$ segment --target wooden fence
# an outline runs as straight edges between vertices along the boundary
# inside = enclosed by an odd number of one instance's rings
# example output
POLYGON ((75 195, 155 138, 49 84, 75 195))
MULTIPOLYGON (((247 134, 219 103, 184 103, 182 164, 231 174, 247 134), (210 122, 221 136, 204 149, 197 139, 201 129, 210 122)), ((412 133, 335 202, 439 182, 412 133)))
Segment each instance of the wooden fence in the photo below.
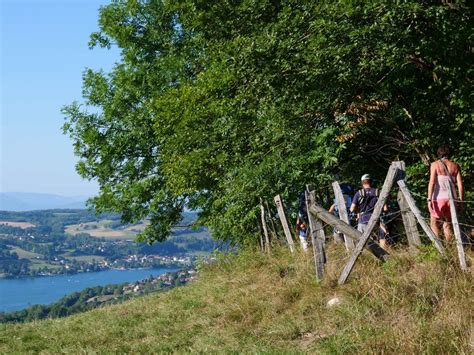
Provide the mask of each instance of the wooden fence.
MULTIPOLYGON (((397 200, 399 204, 403 224, 410 248, 418 249, 421 245, 421 241, 417 226, 417 222, 441 255, 445 255, 445 250, 441 241, 435 235, 421 213, 405 181, 405 165, 403 161, 395 161, 390 166, 376 204, 371 215, 366 228, 362 233, 350 225, 346 207, 339 183, 335 181, 332 185, 339 213, 339 218, 330 213, 319 204, 313 191, 307 186, 305 193, 305 201, 308 214, 308 224, 309 230, 307 234, 311 240, 313 251, 316 279, 321 280, 324 276, 324 266, 326 261, 325 248, 325 236, 323 223, 331 226, 343 235, 346 252, 350 254, 349 261, 344 265, 339 278, 339 284, 345 284, 353 268, 364 248, 371 252, 375 257, 383 262, 389 257, 389 253, 380 246, 378 242, 370 236, 378 231, 378 223, 384 205, 393 187, 398 187, 397 200)), ((265 201, 260 200, 262 236, 261 241, 262 249, 269 253, 271 249, 271 242, 266 220, 270 221, 273 236, 276 241, 277 235, 276 227, 269 206, 265 201)), ((450 195, 450 204, 459 261, 462 271, 467 269, 462 240, 456 212, 453 190, 454 186, 448 184, 447 188, 450 195)), ((277 195, 274 199, 279 219, 290 251, 295 253, 295 246, 286 215, 281 195, 277 195)))

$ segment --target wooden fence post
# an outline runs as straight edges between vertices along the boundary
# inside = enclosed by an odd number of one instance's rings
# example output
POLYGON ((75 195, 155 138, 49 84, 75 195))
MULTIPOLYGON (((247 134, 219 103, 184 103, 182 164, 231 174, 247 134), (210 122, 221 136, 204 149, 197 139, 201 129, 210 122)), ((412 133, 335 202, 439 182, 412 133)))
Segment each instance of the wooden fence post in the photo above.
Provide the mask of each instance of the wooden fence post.
POLYGON ((274 198, 274 202, 275 202, 280 220, 287 240, 289 248, 291 252, 294 252, 294 244, 288 224, 285 213, 280 195, 276 195, 274 198))
MULTIPOLYGON (((350 224, 348 215, 347 211, 347 207, 339 184, 336 180, 332 185, 334 191, 337 207, 338 205, 339 217, 340 219, 348 224, 350 224)), ((345 246, 348 251, 353 249, 354 247, 354 243, 351 238, 347 236, 344 233, 344 240, 345 246)))
POLYGON ((406 185, 404 180, 398 180, 397 183, 408 205, 415 216, 418 222, 431 241, 432 241, 437 249, 440 253, 440 254, 444 255, 445 253, 444 247, 442 246, 441 242, 435 235, 428 224, 427 224, 416 204, 407 186, 406 185))
POLYGON ((270 253, 271 251, 270 239, 269 238, 268 231, 265 219, 265 209, 263 203, 263 201, 260 197, 261 220, 262 226, 265 238, 265 249, 267 253, 270 253))
POLYGON ((312 242, 316 277, 318 280, 322 280, 324 273, 324 260, 323 241, 320 240, 325 237, 323 228, 320 222, 315 220, 313 216, 309 213, 310 199, 310 194, 305 190, 305 200, 307 208, 308 214, 309 229, 311 234, 311 238, 312 242))
POLYGON ((259 226, 260 233, 259 234, 259 243, 260 251, 264 251, 263 233, 263 230, 260 219, 256 218, 257 219, 257 223, 259 226))
POLYGON ((349 261, 340 276, 339 280, 339 284, 344 284, 353 268, 353 267, 369 238, 373 230, 377 224, 383 207, 388 196, 398 171, 397 166, 393 163, 392 163, 387 174, 384 184, 377 202, 375 206, 372 214, 367 225, 366 229, 363 233, 361 238, 358 242, 353 252, 349 261))
POLYGON ((460 229, 457 214, 454 198, 453 188, 452 184, 448 181, 446 187, 448 192, 450 204, 450 208, 452 224, 456 241, 457 250, 459 258, 461 268, 463 271, 467 271, 467 267, 466 263, 465 256, 460 229))
POLYGON ((406 232, 408 242, 410 247, 417 249, 421 246, 421 242, 417 227, 416 219, 400 189, 397 195, 397 200, 399 205, 404 228, 406 232))
MULTIPOLYGON (((416 219, 414 214, 410 209, 406 200, 402 192, 399 189, 397 196, 397 201, 399 205, 402 219, 408 242, 410 247, 414 248, 416 250, 421 246, 421 242, 417 227, 416 219)), ((400 172, 398 180, 405 178, 405 164, 402 160, 398 162, 395 162, 400 170, 400 172)))
MULTIPOLYGON (((316 203, 310 200, 310 207, 309 212, 326 223, 336 228, 342 232, 351 239, 355 241, 359 241, 363 234, 357 230, 350 225, 332 215, 322 207, 316 203)), ((382 261, 389 255, 387 251, 380 247, 378 243, 370 239, 365 247, 375 256, 382 261)))

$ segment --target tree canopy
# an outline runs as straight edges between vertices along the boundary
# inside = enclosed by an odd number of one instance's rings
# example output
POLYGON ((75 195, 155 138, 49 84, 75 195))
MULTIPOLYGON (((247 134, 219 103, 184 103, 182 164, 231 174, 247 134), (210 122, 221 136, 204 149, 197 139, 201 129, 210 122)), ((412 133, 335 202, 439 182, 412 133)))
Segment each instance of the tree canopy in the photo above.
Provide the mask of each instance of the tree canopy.
POLYGON ((131 222, 148 217, 152 221, 140 239, 151 242, 165 239, 185 207, 200 211, 198 222, 211 228, 216 238, 242 243, 257 232, 258 197, 270 200, 276 193, 293 202, 308 182, 322 193, 334 177, 355 183, 365 171, 382 180, 392 159, 403 159, 407 163, 410 182, 417 190, 425 193, 429 163, 438 145, 449 142, 454 151, 454 158, 463 168, 467 187, 472 183, 473 154, 472 133, 472 5, 461 1, 414 1, 379 2, 244 0, 239 1, 193 0, 121 0, 102 7, 99 14, 99 30, 91 35, 90 47, 117 47, 121 49, 121 59, 109 73, 87 69, 83 77, 83 103, 73 103, 63 108, 66 120, 63 130, 71 136, 79 162, 76 168, 82 177, 99 181, 100 193, 91 202, 99 212, 109 210, 122 213, 124 221, 131 222))

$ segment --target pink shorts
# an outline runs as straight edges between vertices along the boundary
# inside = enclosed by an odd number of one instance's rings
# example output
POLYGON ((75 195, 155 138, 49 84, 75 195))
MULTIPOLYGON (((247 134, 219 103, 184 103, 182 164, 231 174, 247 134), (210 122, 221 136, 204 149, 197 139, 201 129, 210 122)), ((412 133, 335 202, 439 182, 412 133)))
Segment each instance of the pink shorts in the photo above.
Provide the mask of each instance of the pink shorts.
POLYGON ((444 199, 440 200, 432 200, 429 206, 429 210, 431 217, 438 219, 442 219, 448 221, 452 220, 451 219, 450 204, 449 198, 448 200, 444 199))

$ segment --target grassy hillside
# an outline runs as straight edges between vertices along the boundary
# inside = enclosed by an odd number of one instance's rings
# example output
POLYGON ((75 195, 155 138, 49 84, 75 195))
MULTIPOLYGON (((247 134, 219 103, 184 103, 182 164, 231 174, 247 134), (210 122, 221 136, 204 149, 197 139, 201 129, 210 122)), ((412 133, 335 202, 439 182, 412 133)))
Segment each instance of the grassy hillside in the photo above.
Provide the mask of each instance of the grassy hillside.
MULTIPOLYGON (((92 311, 67 318, 23 324, 0 326, 0 353, 9 352, 44 351, 49 353, 94 351, 103 352, 210 351, 355 353, 472 353, 472 343, 474 339, 473 321, 472 273, 461 273, 453 256, 443 261, 429 248, 417 256, 405 252, 395 252, 391 260, 382 266, 369 255, 362 255, 347 285, 337 287, 337 276, 347 258, 341 246, 330 246, 327 277, 320 285, 314 280, 311 256, 292 255, 284 249, 275 251, 272 256, 249 252, 236 256, 222 256, 215 264, 202 268, 200 279, 196 283, 161 294, 151 295, 122 304, 92 311), (326 302, 336 296, 342 301, 339 305, 328 307, 326 302)), ((472 252, 468 254, 472 262, 472 252)))

